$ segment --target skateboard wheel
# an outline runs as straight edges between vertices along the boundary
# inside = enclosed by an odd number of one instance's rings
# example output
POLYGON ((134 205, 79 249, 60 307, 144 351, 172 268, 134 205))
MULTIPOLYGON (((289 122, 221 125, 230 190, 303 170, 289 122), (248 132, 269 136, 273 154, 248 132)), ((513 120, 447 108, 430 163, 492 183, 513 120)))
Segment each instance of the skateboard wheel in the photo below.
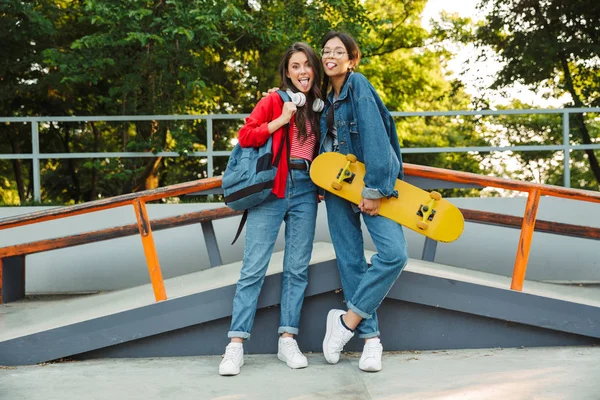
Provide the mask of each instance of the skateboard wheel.
POLYGON ((334 190, 338 191, 342 189, 342 185, 340 183, 336 182, 332 182, 331 186, 334 190))
POLYGON ((426 230, 428 228, 428 224, 422 221, 418 221, 417 223, 417 227, 421 230, 426 230))
POLYGON ((353 163, 357 161, 357 157, 355 155, 351 154, 347 154, 346 156, 346 160, 351 162, 352 163, 353 163))
POLYGON ((430 197, 434 200, 438 201, 442 199, 442 197, 440 193, 435 191, 431 191, 433 192, 430 192, 430 197))

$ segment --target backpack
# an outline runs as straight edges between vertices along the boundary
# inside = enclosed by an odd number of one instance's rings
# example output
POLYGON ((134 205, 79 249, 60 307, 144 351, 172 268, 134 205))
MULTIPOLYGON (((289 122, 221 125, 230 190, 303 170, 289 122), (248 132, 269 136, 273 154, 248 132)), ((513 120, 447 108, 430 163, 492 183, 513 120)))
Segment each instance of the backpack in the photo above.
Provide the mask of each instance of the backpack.
MULTIPOLYGON (((258 148, 251 147, 243 148, 238 143, 232 151, 225 171, 222 178, 222 186, 225 204, 236 211, 245 211, 232 245, 237 240, 247 218, 247 210, 262 203, 269 196, 274 186, 275 178, 283 148, 285 142, 289 142, 288 135, 289 124, 285 124, 286 131, 275 159, 273 163, 272 135, 264 145, 258 148)), ((290 101, 288 94, 278 89, 278 93, 285 103, 290 101)))

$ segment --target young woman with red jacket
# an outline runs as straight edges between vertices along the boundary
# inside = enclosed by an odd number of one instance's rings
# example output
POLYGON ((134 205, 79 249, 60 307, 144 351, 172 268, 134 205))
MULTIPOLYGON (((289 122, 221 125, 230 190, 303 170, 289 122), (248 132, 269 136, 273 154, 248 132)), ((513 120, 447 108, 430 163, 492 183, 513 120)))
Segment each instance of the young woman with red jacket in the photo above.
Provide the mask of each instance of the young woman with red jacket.
POLYGON ((308 279, 308 266, 312 251, 317 212, 317 189, 310 179, 308 169, 318 150, 319 136, 319 121, 320 85, 322 74, 322 65, 314 50, 306 43, 295 43, 284 54, 279 69, 282 90, 291 90, 294 97, 303 94, 307 105, 298 106, 293 102, 284 102, 277 92, 271 93, 259 101, 239 132, 239 142, 242 147, 258 147, 264 145, 271 135, 275 159, 282 140, 286 140, 278 167, 275 185, 269 198, 259 205, 248 210, 246 226, 246 238, 241 275, 237 283, 233 304, 232 322, 227 336, 231 339, 219 368, 220 375, 237 375, 243 363, 243 340, 249 339, 255 316, 258 298, 281 224, 285 221, 285 241, 278 351, 278 358, 283 361, 291 368, 303 368, 307 366, 307 360, 298 347, 295 337, 298 333, 300 314, 308 279))

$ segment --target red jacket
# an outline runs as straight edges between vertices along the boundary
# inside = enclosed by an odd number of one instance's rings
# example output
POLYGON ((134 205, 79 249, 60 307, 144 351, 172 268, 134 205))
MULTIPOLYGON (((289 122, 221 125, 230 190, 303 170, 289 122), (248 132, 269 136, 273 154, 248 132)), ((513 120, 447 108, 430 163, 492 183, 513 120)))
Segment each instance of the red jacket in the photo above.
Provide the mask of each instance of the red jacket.
MULTIPOLYGON (((282 113, 283 101, 277 92, 272 92, 267 96, 262 98, 257 104, 249 116, 245 120, 244 126, 239 130, 238 137, 240 146, 245 147, 259 147, 265 144, 271 135, 268 130, 268 123, 278 118, 282 113)), ((284 198, 287 181, 288 171, 288 146, 284 145, 275 179, 274 187, 272 191, 278 198, 284 198)), ((276 157, 286 130, 285 125, 273 133, 272 148, 273 146, 273 163, 276 157)), ((293 130, 294 117, 292 116, 289 127, 289 133, 293 130)), ((292 135, 288 135, 290 145, 292 135)))

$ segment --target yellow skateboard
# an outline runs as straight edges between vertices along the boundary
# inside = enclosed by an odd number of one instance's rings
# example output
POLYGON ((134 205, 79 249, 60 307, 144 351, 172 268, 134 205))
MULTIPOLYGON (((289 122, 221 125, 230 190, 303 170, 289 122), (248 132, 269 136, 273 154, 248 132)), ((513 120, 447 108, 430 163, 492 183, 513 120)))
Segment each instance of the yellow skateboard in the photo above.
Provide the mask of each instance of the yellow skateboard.
MULTIPOLYGON (((384 198, 380 206, 379 215, 389 218, 410 229, 437 241, 444 242, 452 242, 460 236, 464 228, 464 218, 459 209, 447 200, 441 198, 440 194, 436 192, 428 192, 401 180, 397 179, 395 187, 398 193, 398 198, 384 198)), ((345 155, 333 152, 320 154, 313 162, 310 169, 310 177, 316 185, 355 204, 359 204, 364 185, 365 165, 357 160, 355 156, 351 154, 345 155)))

